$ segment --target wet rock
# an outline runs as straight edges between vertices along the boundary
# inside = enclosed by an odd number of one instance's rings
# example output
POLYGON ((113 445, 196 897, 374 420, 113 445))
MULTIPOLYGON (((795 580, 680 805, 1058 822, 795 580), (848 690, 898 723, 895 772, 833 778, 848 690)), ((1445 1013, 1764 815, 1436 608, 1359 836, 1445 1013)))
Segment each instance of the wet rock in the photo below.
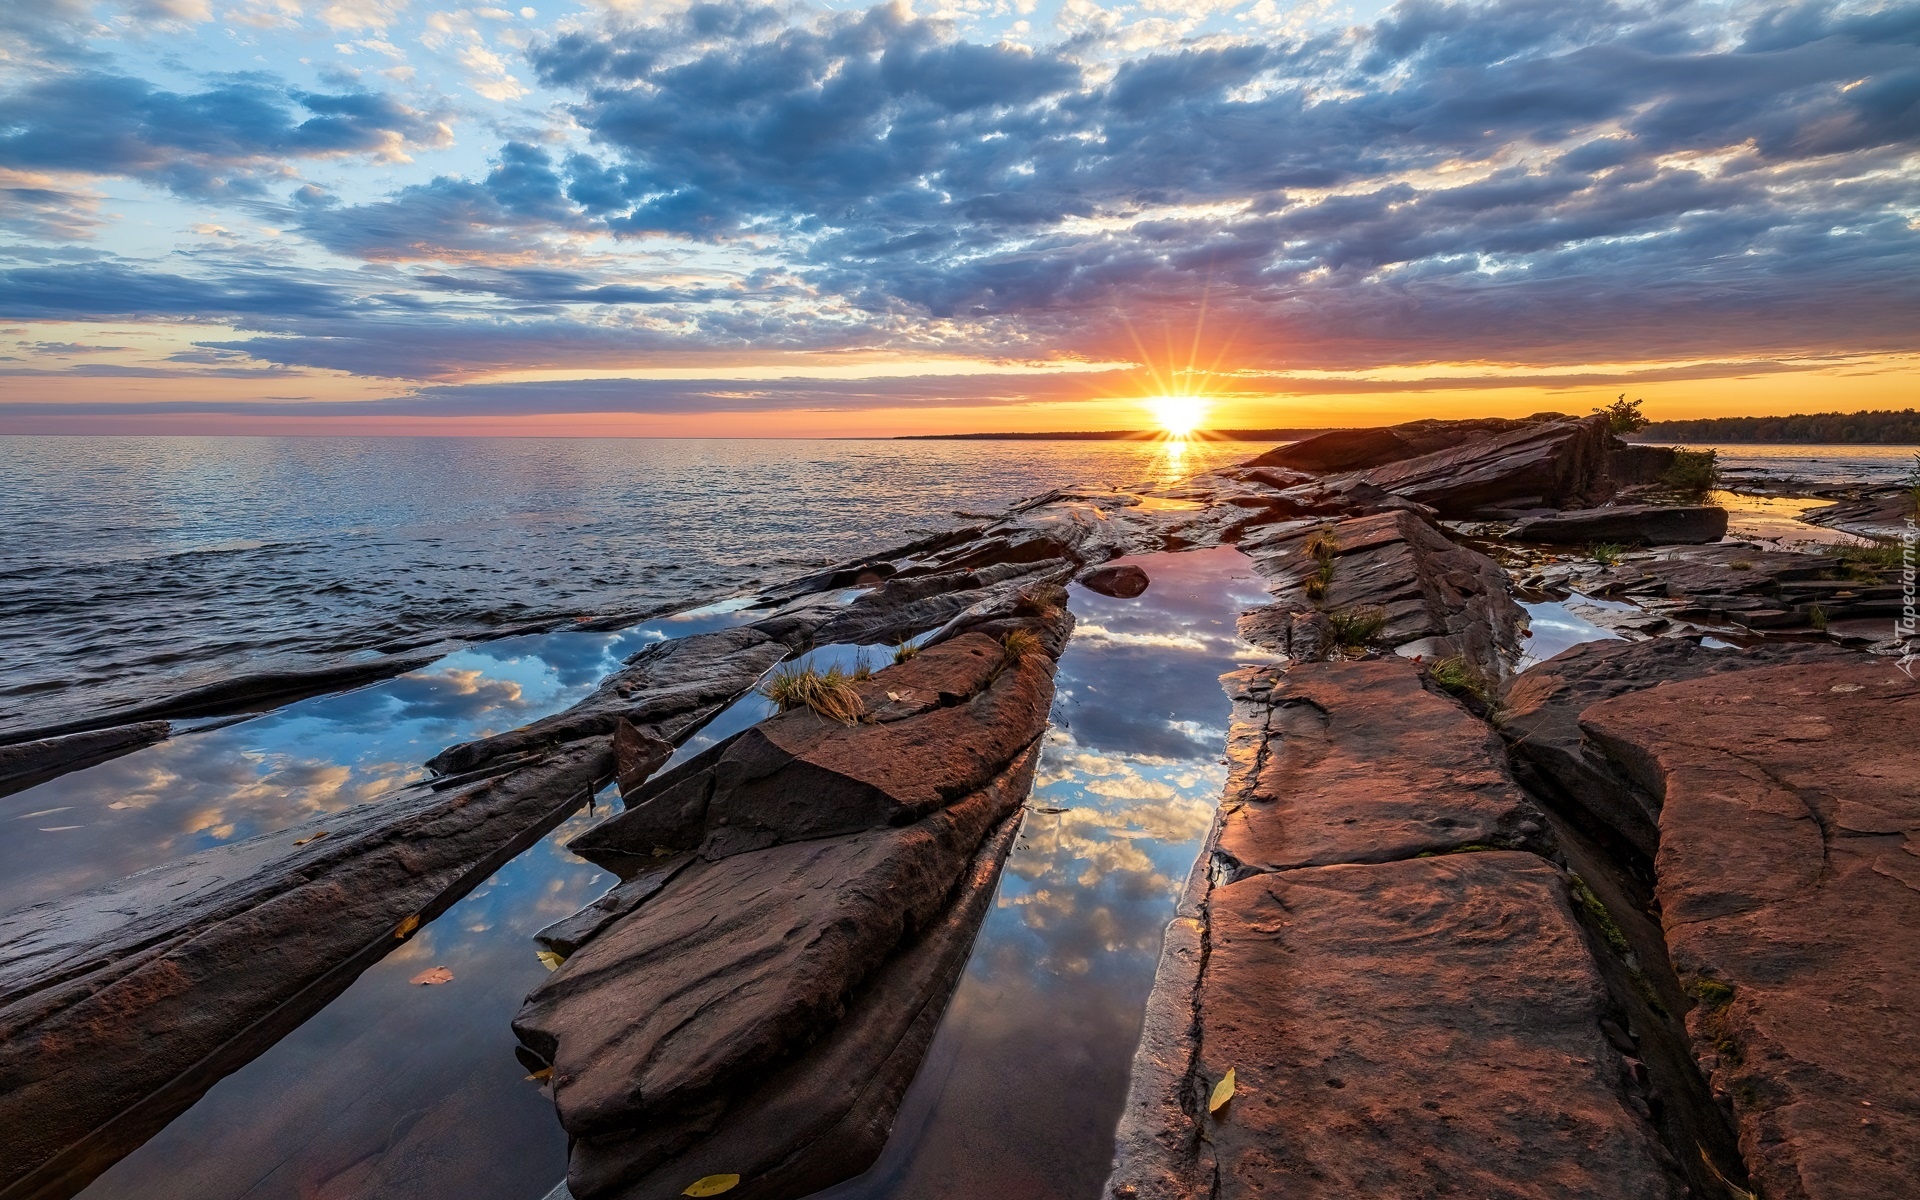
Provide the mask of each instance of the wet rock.
POLYGON ((694 855, 684 852, 654 859, 653 864, 617 885, 602 896, 573 914, 544 928, 534 935, 536 941, 562 956, 570 956, 614 922, 657 894, 676 875, 694 860, 694 855))
POLYGON ((1453 699, 1426 691, 1416 665, 1402 658, 1359 662, 1299 663, 1276 679, 1261 704, 1240 704, 1235 725, 1251 725, 1255 742, 1235 747, 1235 756, 1252 764, 1228 789, 1214 851, 1217 877, 1339 863, 1373 863, 1476 847, 1539 845, 1545 826, 1509 774, 1499 737, 1453 699))
POLYGON ((803 708, 776 715, 679 769, 638 790, 627 810, 573 840, 572 851, 622 874, 653 859, 659 850, 699 849, 709 859, 787 842, 910 822, 981 786, 1043 731, 1052 694, 1052 661, 1040 651, 1010 664, 1001 641, 976 631, 930 647, 857 685, 868 718, 847 726, 803 708))
POLYGON ((407 789, 390 798, 144 872, 108 889, 0 915, 0 1128, 0 1185, 27 1194, 70 1194, 183 1110, 217 1080, 251 1059, 342 991, 357 975, 572 813, 614 769, 610 739, 600 738, 555 754, 547 761, 455 790, 407 789))
POLYGON ((11 742, 38 741, 75 733, 166 719, 181 719, 260 711, 302 698, 395 676, 437 660, 439 651, 423 654, 398 654, 333 666, 252 673, 192 688, 164 698, 93 716, 47 725, 0 730, 0 736, 11 742))
POLYGON ((809 637, 819 644, 896 644, 940 626, 968 608, 1009 598, 1026 588, 1056 580, 1073 568, 1062 560, 1046 560, 1036 563, 999 564, 982 568, 896 578, 855 600, 817 627, 809 637))
MULTIPOLYGON (((695 861, 645 904, 595 937, 530 996, 514 1027, 528 1050, 554 1065, 555 1098, 563 1124, 575 1140, 568 1184, 576 1196, 631 1195, 621 1189, 686 1153, 705 1135, 740 1136, 727 1119, 729 1108, 759 1091, 764 1079, 836 1029, 857 991, 920 932, 932 930, 964 892, 968 870, 983 842, 1015 813, 1030 786, 1039 748, 1029 745, 983 787, 911 824, 782 844, 718 861, 695 861)), ((899 1046, 900 1012, 868 1014, 892 1021, 896 1033, 855 1051, 869 1070, 878 1070, 899 1046)), ((760 1162, 779 1163, 788 1140, 808 1132, 776 1123, 764 1129, 760 1162)), ((698 1175, 675 1171, 676 1191, 698 1175)), ((805 1194, 770 1188, 766 1195, 805 1194)))
POLYGON ((1811 524, 1843 531, 1867 539, 1895 540, 1905 535, 1915 511, 1912 496, 1904 491, 1891 491, 1843 501, 1802 514, 1801 519, 1811 524))
POLYGON ((1742 1154, 1759 1194, 1771 1197, 1876 1197, 1908 1194, 1920 1169, 1920 953, 1912 933, 1920 924, 1920 762, 1913 733, 1920 725, 1920 687, 1886 660, 1854 655, 1847 661, 1759 669, 1689 680, 1610 699, 1583 712, 1581 727, 1617 767, 1660 801, 1656 891, 1674 964, 1696 1003, 1686 1019, 1702 1069, 1736 1117, 1742 1154))
POLYGON ((1658 483, 1673 466, 1677 456, 1677 448, 1673 447, 1615 442, 1610 449, 1608 471, 1615 485, 1624 488, 1658 483))
POLYGON ((11 794, 62 773, 97 764, 166 739, 172 728, 166 721, 150 721, 57 737, 0 745, 0 796, 11 794))
POLYGON ((617 781, 624 798, 636 792, 652 774, 672 756, 675 748, 672 744, 640 729, 625 718, 617 718, 613 739, 617 781))
MULTIPOLYGON (((1283 612, 1350 615, 1378 609, 1385 622, 1370 640, 1383 647, 1397 647, 1427 639, 1439 639, 1445 652, 1433 657, 1460 655, 1491 680, 1501 678, 1518 652, 1518 629, 1523 613, 1510 597, 1508 575, 1488 557, 1451 541, 1428 521, 1410 512, 1391 512, 1330 523, 1293 522, 1277 525, 1242 547, 1253 559, 1275 597, 1275 608, 1283 612), (1320 597, 1311 595, 1317 581, 1325 586, 1320 597)), ((1284 646, 1259 639, 1278 629, 1278 615, 1243 626, 1251 641, 1290 653, 1296 638, 1284 646)))
POLYGON ((1604 417, 1534 422, 1362 472, 1358 480, 1430 507, 1447 517, 1468 517, 1486 509, 1540 507, 1566 508, 1607 499, 1613 488, 1606 469, 1612 440, 1604 417))
POLYGON ((1723 508, 1708 506, 1619 505, 1569 512, 1523 520, 1507 535, 1513 540, 1554 544, 1574 544, 1604 542, 1620 544, 1698 544, 1718 541, 1726 535, 1729 514, 1723 508))
POLYGON ((992 902, 1000 872, 1021 825, 1017 812, 990 834, 955 887, 948 908, 877 969, 849 998, 846 1015, 820 1040, 730 1100, 718 1123, 697 1120, 667 1136, 686 1145, 673 1160, 658 1162, 659 1129, 584 1140, 576 1146, 575 1159, 583 1189, 602 1178, 628 1178, 612 1192, 626 1200, 679 1197, 691 1180, 722 1173, 743 1175, 738 1195, 763 1198, 805 1196, 866 1171, 883 1150, 901 1099, 913 1079, 967 961, 976 934, 992 902))
POLYGON ((1133 598, 1145 593, 1150 581, 1143 569, 1133 565, 1120 565, 1100 567, 1086 573, 1078 580, 1082 585, 1103 595, 1118 598, 1133 598))
POLYGON ((1209 948, 1188 1001, 1194 1031, 1177 1104, 1147 1103, 1137 1087, 1123 1122, 1110 1194, 1152 1200, 1208 1196, 1409 1196, 1430 1194, 1441 1179, 1464 1194, 1510 1197, 1666 1198, 1683 1194, 1648 1123, 1635 1109, 1633 1076, 1600 1027, 1610 1007, 1557 871, 1531 853, 1487 852, 1368 865, 1332 866, 1263 874, 1213 888, 1208 904, 1209 948), (1230 1067, 1238 1079, 1231 1102, 1208 1114, 1206 1098, 1230 1067))
POLYGON ((493 759, 590 737, 612 735, 622 719, 654 738, 674 743, 754 685, 766 671, 789 655, 788 647, 757 628, 741 627, 690 636, 649 646, 629 659, 626 667, 605 680, 590 696, 567 710, 514 730, 449 748, 428 761, 429 768, 448 774, 469 771, 493 759))

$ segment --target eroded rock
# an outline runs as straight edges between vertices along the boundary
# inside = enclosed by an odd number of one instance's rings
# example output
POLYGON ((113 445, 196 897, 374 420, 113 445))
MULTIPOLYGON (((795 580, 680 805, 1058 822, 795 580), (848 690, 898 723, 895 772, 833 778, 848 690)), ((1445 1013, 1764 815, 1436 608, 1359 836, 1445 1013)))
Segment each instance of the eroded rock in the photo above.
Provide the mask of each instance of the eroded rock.
POLYGON ((1564 508, 1599 502, 1611 495, 1612 485, 1606 469, 1613 440, 1603 415, 1588 418, 1539 421, 1461 441, 1449 447, 1366 470, 1357 478, 1378 488, 1431 507, 1445 517, 1466 517, 1491 509, 1564 508))
POLYGON ((1209 901, 1210 948, 1193 1002, 1201 1030, 1186 1118, 1193 1130, 1192 1163, 1150 1173, 1123 1159, 1113 1181, 1144 1200, 1178 1197, 1357 1197, 1431 1195, 1437 1182, 1474 1196, 1651 1200, 1679 1196, 1649 1124, 1632 1109, 1632 1076, 1599 1025, 1609 1006, 1557 871, 1532 854, 1492 852, 1358 866, 1332 866, 1261 875, 1215 888, 1209 901), (1232 1101, 1206 1114, 1205 1098, 1230 1067, 1238 1077, 1232 1101))
POLYGON ((1677 682, 1605 701, 1584 711, 1581 727, 1615 764, 1660 801, 1657 891, 1673 963, 1697 1002, 1687 1019, 1701 1066, 1735 1114, 1747 1167, 1762 1196, 1819 1199, 1905 1195, 1920 1167, 1920 941, 1920 795, 1912 784, 1920 775, 1920 687, 1886 660, 1855 655, 1846 660, 1758 669, 1677 682))
POLYGON ((149 721, 50 738, 0 745, 0 797, 24 789, 55 775, 99 763, 166 739, 172 729, 166 721, 149 721))
MULTIPOLYGON (((1368 640, 1386 648, 1431 639, 1429 658, 1462 656, 1490 680, 1502 677, 1518 653, 1518 629, 1523 613, 1510 597, 1508 575, 1488 557, 1452 541, 1421 516, 1406 512, 1391 512, 1328 523, 1305 521, 1278 524, 1242 546, 1268 581, 1278 612, 1353 619, 1376 612, 1383 620, 1368 640)), ((1257 609, 1242 621, 1243 637, 1290 654, 1300 644, 1298 618, 1288 618, 1286 644, 1279 644, 1279 613, 1262 617, 1257 609)))

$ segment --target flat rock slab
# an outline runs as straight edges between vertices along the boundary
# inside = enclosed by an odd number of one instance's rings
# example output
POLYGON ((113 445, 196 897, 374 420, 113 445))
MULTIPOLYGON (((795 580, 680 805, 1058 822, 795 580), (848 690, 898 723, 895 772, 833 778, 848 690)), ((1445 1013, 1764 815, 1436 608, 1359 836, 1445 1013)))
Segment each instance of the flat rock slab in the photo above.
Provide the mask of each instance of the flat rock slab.
POLYGON ((0 918, 0 1127, 0 1188, 18 1186, 24 1194, 70 1194, 342 990, 362 971, 575 810, 614 769, 609 741, 601 738, 505 775, 445 792, 411 788, 386 801, 139 874, 102 892, 22 909, 0 918))
POLYGON ((1144 1200, 1209 1197, 1365 1198, 1455 1195, 1502 1198, 1646 1200, 1679 1196, 1651 1127, 1631 1107, 1631 1076, 1599 1028, 1608 1002, 1557 871, 1530 853, 1490 851, 1372 865, 1331 866, 1256 876, 1215 888, 1208 903, 1210 946, 1193 999, 1197 1052, 1184 1106, 1154 1152, 1129 1154, 1125 1141, 1110 1193, 1144 1200), (1238 1078, 1232 1100, 1215 1114, 1206 1113, 1207 1095, 1230 1067, 1238 1078))
POLYGON ((1920 801, 1920 686, 1884 659, 1850 656, 1854 660, 1754 670, 1669 684, 1612 699, 1584 711, 1580 725, 1607 755, 1662 801, 1656 887, 1673 964, 1699 1001, 1687 1018, 1697 1057, 1715 1089, 1732 1104, 1749 1173, 1768 1200, 1887 1197, 1913 1194, 1920 1171, 1920 801))
POLYGON ((172 729, 167 721, 148 721, 97 730, 4 745, 0 745, 0 797, 23 790, 47 778, 122 755, 166 739, 172 729))
POLYGON ((1508 535, 1512 540, 1553 544, 1606 543, 1627 544, 1701 544, 1715 542, 1726 536, 1729 519, 1727 509, 1711 506, 1618 505, 1568 512, 1521 520, 1508 535))
POLYGON ((1239 704, 1231 754, 1251 769, 1237 775, 1224 804, 1215 852, 1227 874, 1333 864, 1382 862, 1457 849, 1469 845, 1510 847, 1538 841, 1545 824, 1510 776, 1498 735, 1454 700, 1425 690, 1416 665, 1400 658, 1367 661, 1300 663, 1278 678, 1260 705, 1239 704))

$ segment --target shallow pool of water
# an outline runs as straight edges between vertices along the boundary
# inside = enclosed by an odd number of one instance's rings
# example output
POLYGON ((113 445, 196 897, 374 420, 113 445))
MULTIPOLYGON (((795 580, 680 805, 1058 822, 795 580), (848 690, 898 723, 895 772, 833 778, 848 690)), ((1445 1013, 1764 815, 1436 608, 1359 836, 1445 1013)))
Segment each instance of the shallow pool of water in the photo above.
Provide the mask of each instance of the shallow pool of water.
MULTIPOLYGON (((884 1158, 867 1175, 824 1193, 832 1197, 1098 1196, 1164 928, 1221 793, 1228 705, 1217 676, 1264 655, 1234 636, 1237 611, 1267 598, 1247 559, 1231 549, 1136 557, 1154 581, 1144 596, 1124 601, 1073 588, 1078 627, 1061 662, 1053 716, 1025 826, 959 989, 904 1105, 884 1158)), ((545 972, 531 935, 611 887, 614 878, 563 848, 594 819, 579 813, 366 973, 316 1016, 230 1077, 82 1193, 91 1200, 539 1200, 564 1173, 566 1145, 544 1086, 515 1059, 510 1020, 545 972)), ((522 710, 480 705, 456 718, 435 716, 433 692, 401 679, 363 690, 356 719, 311 701, 274 715, 316 723, 304 747, 336 771, 374 760, 413 764, 439 747, 425 721, 457 720, 460 738, 529 719, 522 710), (412 714, 419 728, 399 733, 382 709, 412 714)), ((637 643, 603 638, 600 643, 540 643, 471 669, 477 682, 511 676, 548 711, 583 692, 637 643)), ((254 831, 305 813, 314 793, 282 769, 266 772, 254 831)), ((769 714, 767 701, 746 696, 681 749, 683 756, 769 714)), ((807 656, 817 666, 886 665, 888 649, 831 645, 807 656)), ((210 794, 223 743, 207 740, 191 761, 210 794)), ((265 718, 200 737, 241 732, 265 718)))
POLYGON ((1624 640, 1621 635, 1574 612, 1570 606, 1575 604, 1628 612, 1642 611, 1633 604, 1590 597, 1573 592, 1566 600, 1518 602, 1527 615, 1532 636, 1524 641, 1523 652, 1514 669, 1521 671, 1585 642, 1601 640, 1624 640))

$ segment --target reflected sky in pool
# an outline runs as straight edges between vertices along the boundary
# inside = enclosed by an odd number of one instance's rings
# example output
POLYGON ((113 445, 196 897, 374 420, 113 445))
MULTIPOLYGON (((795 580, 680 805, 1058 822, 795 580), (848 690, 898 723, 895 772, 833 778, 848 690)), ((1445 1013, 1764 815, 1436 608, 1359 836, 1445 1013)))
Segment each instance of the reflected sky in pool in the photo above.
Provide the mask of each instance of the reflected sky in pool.
MULTIPOLYGON (((536 1200, 566 1171, 566 1141, 545 1088, 515 1059, 510 1020, 545 972, 531 934, 576 910, 612 885, 614 877, 566 852, 563 845, 607 812, 573 817, 356 980, 340 997, 254 1061, 216 1085, 194 1107, 94 1182, 82 1196, 99 1200, 536 1200), (451 971, 451 981, 431 986, 410 981, 435 966, 451 971)), ((618 807, 616 789, 602 797, 618 807)))
POLYGON ((1266 656, 1234 636, 1237 611, 1269 599, 1244 555, 1224 549, 1131 557, 1153 580, 1136 600, 1109 599, 1075 587, 1072 605, 1080 623, 1061 661, 1052 720, 1025 826, 959 989, 902 1108, 883 1158, 865 1176, 821 1193, 836 1200, 900 1197, 1096 1197, 1107 1173, 1133 1052, 1163 935, 1224 785, 1223 753, 1230 709, 1218 675, 1266 656))
POLYGON ((1589 597, 1576 591, 1564 601, 1518 602, 1528 615, 1532 636, 1525 641, 1524 652, 1514 668, 1520 671, 1551 658, 1576 645, 1599 640, 1622 640, 1621 635, 1573 612, 1568 606, 1574 603, 1624 611, 1640 611, 1634 604, 1589 597))
POLYGON ((628 656, 651 643, 730 626, 752 616, 724 603, 650 621, 615 633, 561 632, 516 637, 460 649, 415 672, 345 692, 309 698, 235 724, 190 733, 0 799, 0 909, 0 912, 105 884, 139 870, 214 846, 282 829, 311 815, 350 808, 428 774, 422 763, 448 745, 512 728, 564 708, 588 693, 628 656))

